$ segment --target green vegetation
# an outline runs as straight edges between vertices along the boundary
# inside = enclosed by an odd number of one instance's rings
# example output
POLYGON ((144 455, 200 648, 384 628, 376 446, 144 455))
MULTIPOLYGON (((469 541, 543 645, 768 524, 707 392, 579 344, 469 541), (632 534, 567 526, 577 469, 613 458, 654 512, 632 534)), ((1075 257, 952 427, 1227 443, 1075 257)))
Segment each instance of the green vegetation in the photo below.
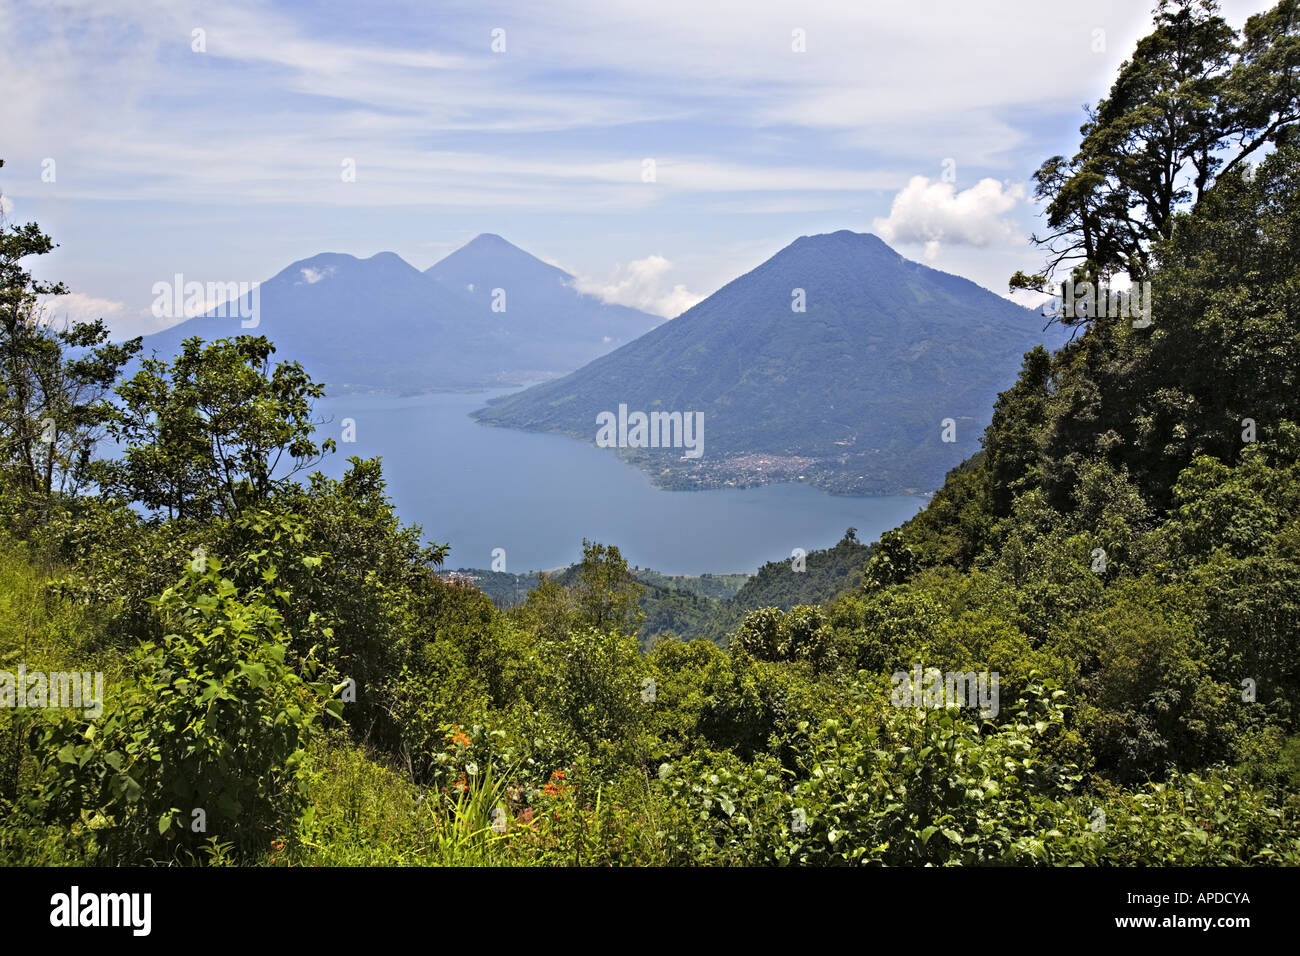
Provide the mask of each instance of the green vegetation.
MULTIPOLYGON (((294 476, 330 448, 313 442, 309 405, 320 389, 292 363, 272 364, 265 340, 194 342, 177 361, 147 364, 106 403, 101 388, 132 350, 106 350, 94 327, 54 331, 35 319, 37 287, 19 261, 50 248, 34 225, 10 229, 0 241, 0 435, 0 673, 102 672, 103 709, 0 706, 0 864, 814 865, 1294 865, 1300 862, 1300 149, 1294 122, 1242 107, 1240 142, 1268 148, 1249 176, 1229 164, 1175 204, 1141 247, 1155 293, 1152 326, 1096 314, 1054 355, 1036 348, 997 402, 980 451, 952 472, 928 509, 868 549, 851 534, 797 572, 787 561, 767 566, 729 598, 672 588, 673 599, 716 615, 676 636, 645 640, 648 589, 614 546, 585 541, 582 562, 504 611, 476 587, 437 575, 446 551, 392 513, 378 461, 352 460, 344 479, 294 476), (115 462, 92 460, 93 432, 108 428, 124 446, 115 462), (966 677, 987 690, 998 675, 997 696, 956 702, 944 694, 966 677), (933 668, 950 681, 909 690, 899 677, 933 668), (29 420, 53 416, 60 441, 45 449, 29 420), (724 641, 700 639, 729 613, 724 641)), ((1243 56, 1202 65, 1228 86, 1183 105, 1191 117, 1245 103, 1233 86, 1300 69, 1300 13, 1290 0, 1249 24, 1243 56)), ((1223 31, 1202 4, 1170 5, 1123 75, 1149 77, 1141 102, 1179 94, 1182 74, 1157 69, 1169 43, 1223 31)), ((1143 163, 1105 166, 1119 197, 1143 190, 1143 163)), ((1086 195, 1087 228, 1124 229, 1111 204, 1086 195)), ((1132 129, 1140 118, 1107 106, 1105 120, 1132 129)), ((1117 262, 1098 253, 1089 267, 1103 273, 1117 262)))
MULTIPOLYGON (((637 580, 649 589, 675 591, 715 600, 731 599, 752 577, 747 574, 668 575, 646 568, 634 567, 632 571, 637 580)), ((519 605, 529 592, 539 585, 541 572, 514 573, 473 568, 460 568, 443 573, 445 578, 467 580, 490 597, 499 608, 508 609, 519 605)), ((566 585, 578 566, 574 565, 545 573, 566 585)))
MULTIPOLYGON (((861 569, 872 549, 858 541, 853 527, 833 548, 808 552, 796 572, 793 560, 766 563, 755 575, 732 574, 666 575, 649 569, 633 568, 631 574, 642 586, 637 602, 644 617, 636 636, 645 650, 664 637, 688 636, 708 639, 723 646, 748 612, 772 606, 786 611, 800 604, 819 604, 857 586, 861 569)), ((448 580, 472 584, 488 596, 500 610, 517 608, 542 581, 542 573, 513 574, 475 569, 460 569, 443 575, 448 580)), ((574 565, 545 575, 554 583, 568 588, 578 580, 581 565, 574 565)))
MULTIPOLYGON (((704 638, 725 647, 729 639, 749 613, 766 608, 789 610, 799 605, 820 604, 858 586, 861 569, 872 549, 857 540, 856 529, 850 528, 833 548, 809 552, 799 563, 792 559, 766 563, 728 598, 714 600, 684 590, 671 579, 668 587, 646 587, 640 604, 647 617, 638 635, 644 646, 649 647, 664 636, 704 638)), ((638 572, 638 580, 648 580, 638 572)))
POLYGON ((716 600, 725 600, 734 596, 750 580, 750 575, 740 574, 665 575, 649 569, 634 568, 634 574, 638 580, 647 585, 681 591, 716 600))

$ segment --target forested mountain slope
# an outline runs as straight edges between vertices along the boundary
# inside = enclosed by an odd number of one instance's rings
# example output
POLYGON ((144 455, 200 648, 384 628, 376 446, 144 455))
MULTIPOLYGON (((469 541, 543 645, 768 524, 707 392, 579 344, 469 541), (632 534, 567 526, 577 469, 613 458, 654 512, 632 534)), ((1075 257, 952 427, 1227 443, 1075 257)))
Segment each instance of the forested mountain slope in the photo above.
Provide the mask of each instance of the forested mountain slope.
POLYGON ((563 433, 593 442, 598 414, 619 411, 702 413, 705 431, 703 455, 693 459, 677 447, 623 450, 668 487, 698 487, 804 478, 827 489, 858 494, 933 490, 949 469, 975 450, 995 396, 1031 346, 1064 341, 1058 330, 1044 334, 1042 317, 968 281, 903 258, 875 235, 840 232, 801 238, 678 317, 567 376, 494 401, 475 416, 485 423, 563 433))

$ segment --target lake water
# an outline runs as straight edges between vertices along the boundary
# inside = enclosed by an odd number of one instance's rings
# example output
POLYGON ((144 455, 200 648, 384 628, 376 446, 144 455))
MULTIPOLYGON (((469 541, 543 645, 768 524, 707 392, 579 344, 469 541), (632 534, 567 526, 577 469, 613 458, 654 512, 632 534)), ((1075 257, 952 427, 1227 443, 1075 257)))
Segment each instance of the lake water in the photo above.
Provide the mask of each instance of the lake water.
POLYGON ((328 456, 320 469, 335 478, 343 474, 348 456, 382 456, 388 491, 403 522, 421 524, 428 539, 452 545, 445 567, 491 568, 493 549, 504 548, 508 572, 558 568, 580 559, 582 538, 617 545, 630 564, 676 574, 752 572, 765 562, 789 558, 795 547, 809 551, 834 545, 849 526, 858 528, 858 538, 867 543, 914 515, 927 500, 916 496, 838 497, 798 483, 700 491, 667 491, 654 487, 646 473, 621 461, 615 452, 560 435, 537 434, 480 425, 468 416, 499 391, 477 394, 447 393, 405 398, 382 396, 345 396, 317 402, 317 415, 332 420, 319 428, 318 437, 341 438, 343 418, 356 420, 356 443, 339 442, 337 454, 328 456))

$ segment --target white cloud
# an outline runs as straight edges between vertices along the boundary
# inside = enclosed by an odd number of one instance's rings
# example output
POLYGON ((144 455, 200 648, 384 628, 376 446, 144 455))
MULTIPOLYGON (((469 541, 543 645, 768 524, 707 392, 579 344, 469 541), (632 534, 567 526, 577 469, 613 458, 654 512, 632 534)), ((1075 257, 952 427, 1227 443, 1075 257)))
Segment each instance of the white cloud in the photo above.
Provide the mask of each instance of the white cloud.
MULTIPOLYGON (((319 269, 308 267, 304 267, 301 271, 303 281, 307 284, 314 284, 331 275, 335 272, 332 266, 324 269, 319 269)), ((297 282, 298 286, 303 282, 297 282)))
POLYGON ((575 279, 573 285, 579 292, 599 297, 606 303, 624 305, 669 318, 675 317, 705 298, 687 290, 683 284, 668 285, 667 274, 673 267, 669 260, 658 254, 619 266, 612 281, 606 282, 580 277, 575 279))
POLYGON ((93 321, 102 318, 111 328, 114 320, 123 318, 126 314, 126 305, 121 302, 74 292, 57 296, 45 296, 41 298, 41 304, 49 318, 60 324, 62 321, 75 322, 93 321))
POLYGON ((1007 188, 995 179, 984 179, 968 189, 958 193, 952 183, 931 180, 923 176, 915 176, 895 198, 888 217, 875 219, 874 226, 881 238, 890 243, 925 243, 925 261, 934 262, 942 243, 983 247, 1006 242, 1017 236, 1016 228, 1002 217, 1024 200, 1024 188, 1018 185, 1007 188))
POLYGON ((6 196, 0 193, 0 214, 7 215, 12 212, 14 207, 12 201, 6 196))
POLYGON ((958 151, 963 164, 1020 168, 1006 154, 1023 140, 1010 118, 1089 100, 1150 18, 1128 0, 1100 0, 1100 9, 1040 11, 1041 0, 1007 0, 1006 16, 935 0, 900 6, 833 2, 801 14, 810 52, 791 53, 789 12, 732 0, 702 7, 693 0, 611 6, 606 0, 560 0, 543 14, 494 0, 447 4, 445 26, 435 30, 400 6, 380 3, 375 20, 392 31, 363 39, 306 15, 247 0, 213 6, 156 0, 128 7, 82 0, 51 21, 33 18, 9 35, 0 30, 0 84, 15 93, 3 107, 10 153, 65 157, 81 174, 59 188, 63 198, 364 205, 616 206, 636 210, 666 192, 897 190, 903 179, 887 170, 900 158, 942 157, 958 151), (642 156, 661 152, 625 128, 676 121, 703 128, 800 130, 800 137, 824 134, 850 149, 878 150, 886 142, 894 155, 871 166, 818 163, 815 142, 771 157, 750 150, 737 162, 693 148, 659 158, 659 189, 639 188, 642 156), (536 147, 481 155, 479 150, 429 151, 432 134, 539 134, 536 147), (544 133, 597 128, 617 147, 557 147, 544 133), (511 55, 492 56, 480 24, 500 21, 509 27, 511 55), (1113 55, 1091 53, 1092 28, 1107 26, 1113 55), (189 52, 189 33, 196 23, 206 29, 207 53, 189 52), (602 75, 596 84, 557 82, 554 76, 586 71, 602 75), (340 158, 356 158, 358 181, 339 183, 340 158), (198 103, 220 96, 224 109, 176 109, 174 99, 198 103), (56 112, 67 119, 57 131, 40 119, 56 112), (207 144, 216 138, 226 146, 216 158, 207 144))
MULTIPOLYGON (((906 174, 894 169, 860 169, 845 165, 739 163, 694 155, 658 156, 656 183, 642 183, 640 156, 566 154, 551 156, 527 156, 510 153, 439 151, 399 143, 393 140, 371 140, 361 152, 345 134, 327 144, 316 141, 317 133, 244 134, 245 145, 217 167, 208 166, 208 151, 195 142, 122 142, 93 161, 109 175, 92 183, 60 183, 60 198, 261 204, 293 202, 312 205, 411 207, 417 205, 550 209, 570 209, 579 204, 635 211, 654 206, 676 194, 777 192, 852 193, 898 189, 906 174), (354 155, 357 162, 357 182, 342 183, 336 156, 354 155)), ((345 117, 333 125, 336 132, 351 127, 345 117)), ((352 136, 375 135, 358 129, 352 136)))
MULTIPOLYGON (((557 208, 578 201, 635 208, 648 191, 612 188, 639 180, 641 149, 604 155, 542 147, 497 154, 491 167, 471 152, 429 153, 431 134, 535 133, 598 128, 615 139, 634 125, 680 121, 707 129, 718 123, 735 131, 791 128, 806 138, 819 132, 852 149, 878 150, 886 142, 895 158, 937 158, 956 152, 967 167, 984 163, 1022 173, 1025 162, 1006 154, 1022 144, 1022 119, 1095 99, 1151 20, 1147 6, 1122 0, 1046 5, 1039 0, 1004 0, 995 17, 980 5, 927 0, 906 4, 824 3, 802 11, 794 23, 785 7, 737 1, 662 0, 654 4, 609 4, 607 0, 559 0, 542 11, 499 0, 448 0, 436 22, 393 1, 377 4, 368 35, 255 0, 210 5, 191 0, 144 0, 131 6, 91 0, 60 4, 60 17, 22 17, 0 1, 0 57, 0 85, 11 94, 0 109, 11 158, 65 155, 81 175, 60 190, 64 198, 383 204, 539 205, 558 192, 557 208), (489 54, 485 22, 508 25, 510 55, 489 54), (337 164, 344 155, 358 159, 359 181, 340 189, 337 164), (190 52, 190 30, 200 23, 206 31, 206 53, 190 52), (791 52, 791 26, 807 29, 808 53, 791 52), (1106 55, 1093 53, 1093 30, 1107 31, 1106 55), (587 73, 600 82, 576 83, 555 78, 587 73), (56 129, 43 119, 56 113, 65 119, 56 129), (191 109, 190 104, 222 103, 221 109, 191 109)), ((814 142, 767 162, 667 157, 659 180, 669 191, 896 189, 900 183, 847 166, 819 169, 814 142)), ((1224 0, 1234 20, 1266 0, 1224 0)))
POLYGON ((149 309, 131 310, 125 302, 74 292, 61 295, 40 297, 40 305, 43 311, 42 322, 54 328, 78 322, 91 322, 102 319, 110 331, 114 341, 121 341, 140 335, 148 335, 178 323, 182 318, 156 318, 149 309))
MULTIPOLYGON (((313 213, 322 206, 371 208, 377 243, 400 233, 417 209, 449 211, 446 229, 472 235, 462 210, 485 213, 589 210, 642 217, 626 258, 639 254, 659 223, 669 224, 652 243, 681 262, 685 283, 651 282, 628 268, 600 287, 669 315, 694 299, 683 283, 710 289, 731 262, 720 256, 691 272, 678 236, 697 235, 727 215, 791 217, 748 225, 731 234, 792 235, 843 226, 844 209, 867 219, 917 171, 934 173, 952 155, 971 176, 1025 177, 1044 157, 1043 130, 1075 127, 1081 102, 1096 102, 1150 23, 1150 2, 1002 0, 994 6, 937 0, 887 4, 834 0, 799 7, 734 0, 660 0, 653 4, 568 0, 529 6, 506 0, 443 0, 435 18, 412 0, 381 0, 368 8, 366 30, 319 11, 258 0, 136 0, 58 0, 56 16, 32 15, 32 0, 0 0, 0 127, 5 134, 4 186, 27 211, 50 195, 68 204, 57 238, 81 257, 107 234, 116 235, 116 284, 92 291, 127 298, 152 275, 138 254, 156 241, 157 227, 189 223, 199 202, 259 214, 292 204, 235 268, 219 232, 189 230, 176 250, 214 270, 242 272, 250 260, 279 268, 281 251, 323 231, 313 213), (94 199, 178 204, 111 224, 94 199), (500 24, 509 32, 509 54, 489 53, 488 28, 500 24), (58 185, 39 182, 40 160, 59 158, 58 185), (658 182, 641 183, 641 160, 658 159, 658 182), (807 53, 791 51, 791 28, 807 30, 807 53), (206 29, 207 53, 191 51, 191 29, 206 29), (339 178, 344 156, 357 161, 356 182, 339 178), (1106 30, 1106 53, 1093 53, 1093 30, 1106 30)), ((929 234, 896 208, 883 222, 920 235, 927 259, 997 278, 1010 242, 994 237, 973 262, 975 224, 929 234)), ((1234 24, 1274 0, 1222 0, 1234 24)), ((567 256, 607 263, 604 232, 567 256)))

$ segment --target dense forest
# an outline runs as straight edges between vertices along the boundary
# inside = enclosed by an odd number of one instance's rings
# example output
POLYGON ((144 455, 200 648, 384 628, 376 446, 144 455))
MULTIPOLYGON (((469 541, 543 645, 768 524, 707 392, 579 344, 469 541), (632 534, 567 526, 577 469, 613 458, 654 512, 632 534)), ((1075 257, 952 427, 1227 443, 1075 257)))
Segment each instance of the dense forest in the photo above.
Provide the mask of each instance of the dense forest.
POLYGON ((174 360, 138 358, 138 343, 113 344, 101 323, 53 327, 40 304, 61 288, 36 281, 28 269, 52 244, 36 224, 9 226, 0 240, 0 672, 96 672, 104 675, 102 710, 40 707, 46 686, 19 689, 30 705, 0 707, 0 864, 1300 864, 1300 14, 1292 0, 1250 20, 1240 36, 1202 2, 1165 3, 1106 98, 1090 111, 1075 156, 1048 159, 1035 176, 1048 230, 1043 268, 1012 284, 1050 290, 1054 281, 1151 283, 1152 320, 1148 326, 1099 310, 1063 318, 1074 333, 1052 354, 1036 348, 999 398, 980 451, 951 473, 931 505, 869 550, 851 537, 803 578, 788 562, 769 567, 712 608, 748 607, 716 642, 694 632, 639 644, 644 585, 613 544, 590 542, 565 581, 543 577, 518 607, 501 610, 477 587, 437 576, 447 550, 400 521, 387 497, 380 461, 355 459, 339 481, 312 471, 333 444, 314 437, 312 404, 323 392, 293 361, 256 336, 188 344, 174 360), (993 707, 933 698, 931 669, 999 680, 993 707), (932 685, 901 694, 898 678, 918 671, 932 685))
MULTIPOLYGON (((768 562, 754 575, 730 574, 668 575, 644 568, 632 568, 631 575, 640 586, 637 602, 642 616, 636 636, 645 651, 661 638, 687 636, 726 645, 727 638, 748 612, 771 606, 787 611, 799 604, 818 604, 837 596, 855 583, 871 549, 857 540, 855 528, 850 528, 835 546, 782 561, 768 562)), ((555 583, 569 588, 578 581, 582 565, 574 565, 547 573, 533 572, 519 574, 464 568, 442 573, 445 580, 472 584, 491 598, 497 608, 507 611, 520 605, 545 576, 555 583)))

